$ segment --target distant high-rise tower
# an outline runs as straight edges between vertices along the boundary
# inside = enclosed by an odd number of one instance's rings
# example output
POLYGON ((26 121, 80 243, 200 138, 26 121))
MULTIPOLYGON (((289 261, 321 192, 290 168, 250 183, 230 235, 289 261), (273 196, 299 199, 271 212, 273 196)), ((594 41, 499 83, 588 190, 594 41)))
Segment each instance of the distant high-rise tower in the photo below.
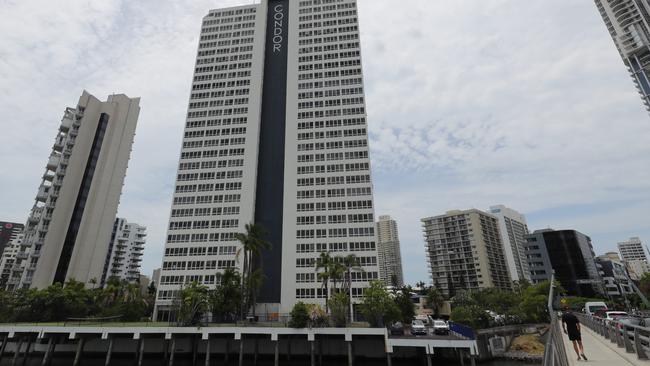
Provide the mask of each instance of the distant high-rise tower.
POLYGON ((133 283, 138 282, 140 275, 140 268, 146 237, 146 227, 130 222, 122 218, 116 218, 113 229, 101 280, 102 285, 106 283, 110 278, 115 278, 133 283))
MULTIPOLYGON (((17 283, 15 283, 8 285, 9 278, 11 277, 12 269, 24 238, 23 226, 22 224, 4 223, 0 222, 0 226, 4 230, 2 234, 6 234, 10 233, 9 238, 9 242, 3 244, 4 248, 1 254, 0 263, 0 289, 6 289, 11 291, 16 288, 17 283)), ((4 240, 4 236, 0 235, 4 240)))
POLYGON ((511 289, 512 285, 500 236, 498 219, 493 215, 474 209, 462 211, 450 211, 443 215, 422 219, 426 244, 426 254, 430 269, 433 284, 449 295, 453 295, 455 290, 464 289, 475 289, 495 287, 502 289, 511 289))
POLYGON ((265 0, 260 4, 212 10, 203 18, 192 87, 156 303, 156 316, 161 320, 169 316, 174 300, 182 284, 194 281, 214 287, 218 271, 243 265, 235 256, 240 246, 233 234, 244 231, 245 224, 256 223, 263 227, 273 248, 262 252, 264 281, 257 299, 261 305, 257 314, 270 317, 289 312, 297 301, 325 304, 325 294, 315 270, 316 262, 321 252, 332 252, 332 256, 356 255, 363 270, 352 271, 352 300, 358 301, 371 280, 379 278, 365 106, 356 0, 314 1, 265 0))
POLYGON ((397 224, 390 216, 381 215, 377 223, 378 253, 380 279, 388 286, 395 286, 400 287, 404 285, 403 271, 402 266, 397 224))
POLYGON ((491 206, 489 212, 499 219, 499 224, 501 237, 510 274, 512 281, 518 281, 525 280, 530 282, 531 278, 527 260, 524 250, 524 246, 526 242, 526 237, 529 233, 525 217, 518 212, 502 205, 491 206))
POLYGON ((646 0, 595 0, 596 5, 623 60, 630 73, 647 109, 650 109, 650 1, 646 0))
POLYGON ((19 223, 7 222, 0 221, 0 255, 6 247, 10 244, 12 240, 16 238, 16 236, 22 233, 24 229, 24 225, 19 223))
POLYGON ((100 281, 123 184, 133 141, 139 112, 139 98, 129 98, 122 94, 109 96, 107 101, 103 102, 84 91, 76 107, 66 109, 57 133, 36 198, 25 229, 25 236, 18 254, 9 283, 20 281, 20 287, 44 288, 56 282, 63 283, 71 278, 90 285, 91 280, 100 281))
POLYGON ((650 272, 650 262, 649 262, 643 245, 639 237, 631 237, 629 240, 620 242, 618 243, 618 247, 621 257, 625 263, 632 278, 638 280, 646 273, 650 272))
POLYGON ((645 252, 642 242, 639 237, 632 237, 628 240, 617 243, 618 248, 622 259, 625 261, 642 260, 648 262, 648 259, 645 252))

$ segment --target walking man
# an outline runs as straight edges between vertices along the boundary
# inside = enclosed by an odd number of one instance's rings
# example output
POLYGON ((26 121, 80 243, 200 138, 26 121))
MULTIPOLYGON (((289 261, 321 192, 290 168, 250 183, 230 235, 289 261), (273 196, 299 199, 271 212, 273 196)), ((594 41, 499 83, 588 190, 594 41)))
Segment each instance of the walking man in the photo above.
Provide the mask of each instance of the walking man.
POLYGON ((586 361, 587 359, 585 355, 581 338, 581 329, 580 324, 578 319, 572 312, 565 308, 565 312, 562 316, 562 322, 564 333, 567 334, 569 339, 572 343, 575 351, 577 355, 577 360, 580 361, 581 357, 586 361))

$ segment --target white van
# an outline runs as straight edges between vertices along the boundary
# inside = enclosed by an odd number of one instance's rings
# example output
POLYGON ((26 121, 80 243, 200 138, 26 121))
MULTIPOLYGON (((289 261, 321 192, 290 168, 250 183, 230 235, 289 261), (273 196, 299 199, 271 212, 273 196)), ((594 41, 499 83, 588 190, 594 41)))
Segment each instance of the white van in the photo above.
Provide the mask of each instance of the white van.
POLYGON ((607 305, 603 302, 587 302, 585 303, 584 312, 588 315, 593 316, 596 312, 600 312, 603 313, 608 310, 607 305))

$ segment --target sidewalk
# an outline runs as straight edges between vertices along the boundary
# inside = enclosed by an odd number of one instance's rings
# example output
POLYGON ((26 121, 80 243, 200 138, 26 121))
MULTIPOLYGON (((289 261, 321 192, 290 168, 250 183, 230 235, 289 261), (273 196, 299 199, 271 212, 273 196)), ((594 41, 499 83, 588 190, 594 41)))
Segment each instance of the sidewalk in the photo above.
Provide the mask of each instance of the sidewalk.
POLYGON ((612 343, 608 340, 595 333, 590 329, 583 325, 581 328, 582 334, 582 340, 586 357, 588 358, 588 361, 578 361, 572 343, 569 341, 567 336, 563 334, 563 338, 570 365, 591 366, 650 366, 650 361, 638 360, 636 354, 632 353, 626 353, 624 348, 617 348, 616 344, 612 343))

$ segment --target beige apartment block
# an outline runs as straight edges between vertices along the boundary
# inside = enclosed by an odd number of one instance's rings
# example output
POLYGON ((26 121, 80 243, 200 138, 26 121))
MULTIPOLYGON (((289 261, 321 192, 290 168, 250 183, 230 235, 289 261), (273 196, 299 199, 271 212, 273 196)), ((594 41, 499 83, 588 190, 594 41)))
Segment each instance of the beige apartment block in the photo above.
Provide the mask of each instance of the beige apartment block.
POLYGON ((378 251, 379 271, 380 279, 388 286, 395 286, 400 287, 404 285, 404 281, 399 238, 398 233, 397 222, 387 215, 381 215, 377 223, 378 251))
POLYGON ((58 129, 50 157, 25 229, 25 236, 13 267, 8 283, 20 287, 44 288, 54 283, 73 279, 89 284, 101 280, 102 274, 129 159, 139 113, 139 98, 130 98, 123 94, 111 95, 104 103, 84 90, 75 108, 66 108, 58 129))
POLYGON ((446 294, 451 294, 464 288, 469 290, 494 287, 502 289, 511 289, 512 286, 500 233, 498 220, 494 215, 475 209, 460 211, 450 211, 446 214, 422 219, 425 241, 425 246, 432 282, 446 294))

